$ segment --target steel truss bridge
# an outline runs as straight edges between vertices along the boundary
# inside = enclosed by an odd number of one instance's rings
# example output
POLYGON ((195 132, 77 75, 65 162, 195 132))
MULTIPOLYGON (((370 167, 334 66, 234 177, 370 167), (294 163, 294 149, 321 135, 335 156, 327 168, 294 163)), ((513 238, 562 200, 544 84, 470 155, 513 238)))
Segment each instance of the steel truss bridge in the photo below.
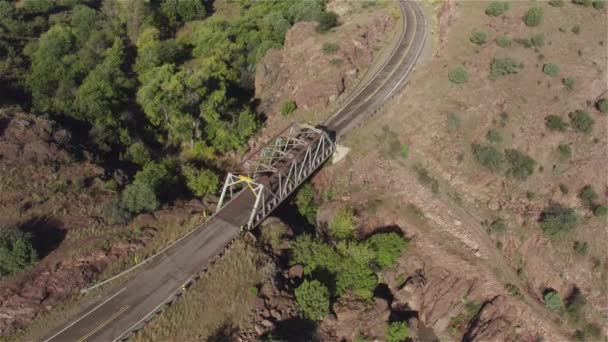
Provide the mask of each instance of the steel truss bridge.
POLYGON ((223 187, 216 212, 224 211, 228 202, 239 197, 253 197, 249 210, 250 214, 246 224, 241 226, 244 229, 253 229, 261 222, 331 156, 335 150, 335 143, 324 129, 305 124, 296 123, 287 128, 259 149, 247 157, 241 164, 242 169, 228 174, 223 187))

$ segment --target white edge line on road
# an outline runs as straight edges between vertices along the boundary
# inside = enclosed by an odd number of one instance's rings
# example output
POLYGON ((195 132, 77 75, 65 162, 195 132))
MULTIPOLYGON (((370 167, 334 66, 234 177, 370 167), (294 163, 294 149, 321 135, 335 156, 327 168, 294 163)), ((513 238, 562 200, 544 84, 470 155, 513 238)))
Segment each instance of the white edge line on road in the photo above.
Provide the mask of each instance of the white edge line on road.
POLYGON ((400 3, 399 6, 402 12, 403 22, 403 30, 401 36, 399 40, 393 49, 390 55, 383 64, 378 70, 376 74, 369 80, 342 106, 337 110, 328 118, 324 120, 323 125, 327 123, 335 117, 342 111, 362 93, 376 78, 380 72, 384 69, 389 62, 396 53, 404 38, 406 33, 406 27, 407 27, 405 11, 404 7, 400 3))
POLYGON ((424 33, 422 43, 415 58, 414 57, 414 61, 395 86, 391 90, 383 100, 383 102, 384 102, 393 95, 393 93, 397 88, 409 74, 412 68, 413 68, 417 61, 425 45, 427 33, 428 31, 426 25, 427 27, 427 21, 426 16, 422 10, 418 7, 418 4, 414 5, 419 8, 418 9, 422 14, 422 16, 424 20, 424 28, 425 26, 424 33))
POLYGON ((63 329, 44 341, 45 342, 47 342, 53 339, 57 336, 59 335, 92 313, 118 295, 127 289, 127 287, 125 287, 110 297, 105 300, 87 313, 82 316, 78 319, 67 326, 63 329))

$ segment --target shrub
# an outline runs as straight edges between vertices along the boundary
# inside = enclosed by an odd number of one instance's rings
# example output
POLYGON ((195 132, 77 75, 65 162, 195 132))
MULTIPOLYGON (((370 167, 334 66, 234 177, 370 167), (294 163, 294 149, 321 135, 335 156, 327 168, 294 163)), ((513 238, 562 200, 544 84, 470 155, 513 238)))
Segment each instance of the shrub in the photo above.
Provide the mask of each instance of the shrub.
POLYGON ((557 149, 561 160, 566 160, 571 158, 572 153, 570 145, 566 144, 560 144, 557 149))
POLYGON ((562 79, 562 84, 569 90, 573 90, 575 85, 575 79, 571 77, 566 77, 562 79))
POLYGON ((308 183, 301 187, 296 196, 295 203, 299 213, 311 224, 314 224, 316 220, 317 206, 315 202, 315 191, 313 187, 308 183))
POLYGON ((578 24, 576 24, 576 25, 572 27, 571 31, 576 34, 580 34, 581 30, 581 26, 578 24))
POLYGON ((522 45, 526 48, 530 48, 533 46, 532 41, 528 38, 515 38, 514 41, 518 44, 522 45))
POLYGON ((490 79, 496 79, 501 76, 512 74, 516 74, 523 68, 523 64, 516 60, 507 56, 506 58, 495 58, 491 64, 490 79))
POLYGON ((305 280, 294 292, 297 304, 304 317, 317 321, 322 320, 329 312, 330 305, 329 294, 327 287, 317 280, 305 280))
POLYGON ((553 203, 541 213, 540 221, 540 225, 544 233, 545 233, 551 236, 558 236, 574 229, 576 226, 578 219, 574 209, 566 207, 558 203, 553 203))
POLYGON ((38 260, 38 255, 33 243, 33 236, 29 233, 13 230, 2 229, 0 232, 0 277, 12 274, 21 271, 38 260))
POLYGON ((544 46, 545 42, 545 37, 544 33, 540 33, 535 35, 531 38, 531 42, 533 46, 539 48, 544 46))
POLYGON ((184 176, 186 180, 186 184, 193 194, 198 197, 203 197, 208 194, 214 193, 217 191, 219 180, 217 175, 213 171, 195 167, 191 165, 186 165, 182 171, 184 176))
POLYGON ((537 26, 541 23, 543 15, 543 9, 539 7, 533 7, 528 10, 523 19, 525 24, 528 26, 532 27, 536 27, 537 26))
POLYGON ((598 217, 602 217, 607 215, 606 214, 608 213, 608 208, 606 205, 600 204, 596 204, 598 205, 594 205, 593 210, 593 214, 598 217))
POLYGON ((499 143, 503 141, 502 137, 499 132, 493 129, 492 129, 488 131, 486 135, 487 140, 493 143, 499 143))
POLYGON ((448 73, 448 77, 450 81, 457 84, 461 84, 466 83, 469 79, 469 75, 467 70, 463 65, 459 65, 455 67, 448 73))
POLYGON ((597 103, 596 106, 599 111, 603 113, 608 113, 608 98, 602 98, 604 99, 600 99, 597 103))
POLYGON ((565 1, 563 0, 550 0, 548 4, 554 7, 563 7, 565 3, 565 1))
POLYGON ((338 58, 333 58, 330 60, 330 64, 334 66, 340 66, 342 65, 344 61, 342 59, 338 58))
POLYGON ((478 45, 482 45, 486 43, 487 39, 487 33, 483 31, 479 31, 475 30, 471 35, 470 37, 470 41, 478 45))
POLYGON ((592 207, 593 204, 598 197, 598 195, 595 191, 590 185, 587 185, 583 187, 579 193, 579 197, 582 201, 584 205, 588 207, 592 207))
POLYGON ((170 168, 164 163, 150 162, 143 167, 142 170, 138 171, 135 175, 134 183, 140 183, 149 186, 156 194, 166 192, 167 188, 175 182, 175 176, 170 168))
POLYGON ((563 302, 561 296, 555 291, 548 291, 544 296, 544 303, 547 308, 553 311, 560 311, 563 306, 563 302))
POLYGON ((143 166, 152 161, 151 155, 149 151, 145 145, 141 142, 137 142, 129 146, 127 150, 126 155, 127 159, 136 164, 140 166, 143 166))
POLYGON ((506 48, 510 47, 512 43, 510 39, 506 36, 504 35, 502 35, 496 38, 496 43, 499 47, 506 48))
POLYGON ((545 118, 545 124, 547 128, 551 131, 557 131, 562 132, 566 131, 568 125, 561 117, 554 115, 550 115, 545 118))
POLYGON ((324 53, 327 54, 332 54, 338 51, 339 49, 339 45, 335 43, 331 42, 325 42, 322 48, 324 53))
POLYGON ((592 2, 594 8, 600 10, 605 8, 606 0, 596 0, 592 2))
POLYGON ((414 171, 415 171, 417 175, 417 179, 423 184, 431 188, 432 192, 435 193, 439 193, 439 184, 438 180, 429 173, 428 170, 421 165, 418 164, 414 165, 414 171))
POLYGON ((579 5, 584 5, 582 6, 588 7, 592 5, 593 1, 594 0, 572 0, 572 3, 579 5))
POLYGON ((281 109, 281 111, 282 115, 287 116, 293 113, 297 108, 296 102, 292 100, 289 100, 284 103, 281 109))
POLYGON ((490 224, 488 228, 490 232, 503 233, 505 232, 507 227, 506 224, 502 218, 498 218, 493 221, 490 224))
POLYGON ((461 120, 457 114, 453 113, 449 113, 447 116, 447 127, 449 132, 453 132, 461 128, 461 120))
POLYGON ((574 322, 580 321, 585 306, 587 302, 584 296, 577 287, 572 292, 568 297, 566 304, 566 311, 570 319, 574 322))
POLYGON ((591 117, 587 111, 578 110, 569 114, 570 119, 570 123, 573 128, 574 129, 581 132, 588 133, 592 131, 594 123, 594 121, 591 117))
POLYGON ((565 195, 569 193, 569 188, 566 186, 568 185, 562 184, 560 182, 559 186, 560 192, 565 195))
POLYGON ((580 256, 584 256, 588 254, 588 243, 586 242, 574 241, 573 248, 576 254, 580 256))
POLYGON ((321 32, 325 32, 337 26, 338 26, 338 16, 336 13, 332 12, 323 12, 318 15, 317 20, 319 24, 318 25, 317 30, 321 32))
POLYGON ((560 69, 558 65, 550 63, 546 63, 548 64, 544 64, 543 68, 543 72, 548 75, 554 77, 559 75, 560 69))
POLYGON ((356 229, 357 221, 356 217, 352 208, 345 207, 338 210, 331 221, 328 228, 330 232, 333 237, 339 240, 348 239, 353 237, 356 229))
POLYGON ((490 3, 485 12, 488 15, 492 16, 497 17, 501 15, 506 12, 509 8, 509 3, 507 2, 502 2, 494 1, 490 3))
POLYGON ((365 300, 370 300, 373 296, 373 291, 377 285, 378 281, 376 274, 370 269, 369 265, 355 262, 352 258, 342 258, 340 268, 336 278, 336 291, 338 295, 343 295, 350 291, 358 297, 365 300))
POLYGON ((502 153, 493 146, 490 146, 475 144, 472 145, 473 153, 475 158, 478 163, 492 171, 496 171, 501 169, 504 159, 502 153))
POLYGON ((126 187, 121 196, 121 206, 126 210, 132 214, 136 214, 147 211, 152 211, 158 208, 160 204, 154 190, 150 185, 140 182, 134 182, 126 187))
POLYGON ((399 234, 392 232, 390 233, 381 233, 373 235, 368 239, 366 241, 375 253, 375 261, 381 268, 392 266, 403 252, 407 249, 407 241, 399 234))
POLYGON ((505 152, 505 158, 509 165, 507 171, 507 175, 522 180, 526 179, 533 174, 536 163, 532 158, 515 149, 506 149, 505 152))
POLYGON ((410 330, 404 322, 394 322, 387 325, 386 336, 386 342, 402 342, 406 340, 410 335, 410 330))

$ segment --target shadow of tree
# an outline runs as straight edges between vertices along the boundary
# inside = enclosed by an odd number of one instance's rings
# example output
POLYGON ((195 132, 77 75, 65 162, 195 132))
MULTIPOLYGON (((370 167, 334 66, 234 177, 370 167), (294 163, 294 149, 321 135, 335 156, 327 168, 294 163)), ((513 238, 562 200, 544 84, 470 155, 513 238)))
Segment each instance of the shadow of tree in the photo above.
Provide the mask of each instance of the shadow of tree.
POLYGON ((230 322, 226 322, 212 333, 206 340, 208 342, 230 342, 236 340, 236 334, 238 333, 239 329, 230 322))
POLYGON ((261 337, 260 341, 278 341, 309 342, 315 340, 317 326, 315 322, 307 319, 295 318, 277 322, 274 329, 272 331, 268 332, 261 337))
POLYGON ((18 230, 32 234, 32 243, 40 259, 45 257, 60 246, 64 240, 66 235, 66 231, 60 228, 59 223, 48 217, 35 217, 21 224, 17 228, 18 230))

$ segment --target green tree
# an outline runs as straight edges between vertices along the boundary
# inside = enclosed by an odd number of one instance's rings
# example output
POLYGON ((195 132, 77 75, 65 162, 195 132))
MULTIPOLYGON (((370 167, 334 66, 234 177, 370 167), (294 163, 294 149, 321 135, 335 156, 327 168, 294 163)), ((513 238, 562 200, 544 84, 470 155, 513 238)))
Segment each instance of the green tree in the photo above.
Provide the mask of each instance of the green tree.
POLYGON ((576 227, 578 219, 574 210, 566 207, 558 203, 553 203, 541 213, 540 225, 544 233, 549 235, 558 237, 563 234, 572 230, 576 227))
POLYGON ((402 342, 406 340, 406 339, 410 337, 410 331, 405 322, 392 322, 387 327, 386 334, 386 338, 387 342, 402 342))
POLYGON ((504 158, 503 155, 496 147, 488 145, 473 144, 472 147, 473 153, 475 158, 478 163, 492 171, 496 171, 500 170, 504 162, 504 158))
POLYGON ((579 5, 582 5, 586 7, 590 7, 592 5, 593 1, 594 0, 572 0, 572 3, 579 5))
POLYGON ((543 9, 539 7, 533 7, 528 10, 523 19, 525 24, 528 26, 533 27, 540 25, 543 15, 543 9))
POLYGON ((552 63, 548 63, 543 65, 543 72, 548 75, 554 77, 558 76, 560 72, 560 69, 558 65, 552 63))
POLYGON ((315 202, 315 196, 316 194, 314 188, 308 182, 301 187, 296 196, 295 202, 299 213, 311 224, 314 224, 316 220, 316 215, 318 207, 315 202))
POLYGON ((522 180, 526 179, 533 174, 536 163, 532 158, 527 155, 515 149, 505 149, 505 158, 509 165, 506 172, 510 176, 522 180))
POLYGON ((219 180, 217 175, 213 171, 194 167, 195 166, 189 165, 185 165, 182 169, 183 174, 186 180, 186 184, 195 196, 199 197, 203 197, 208 194, 216 192, 218 187, 219 180))
POLYGON ((478 30, 474 30, 470 37, 470 41, 474 43, 474 44, 481 45, 485 44, 487 41, 487 33, 483 31, 478 30))
POLYGON ((555 291, 548 291, 544 296, 544 303, 546 307, 553 311, 559 311, 561 310, 563 306, 563 302, 561 296, 555 291))
POLYGON ((551 131, 555 131, 564 132, 568 128, 568 124, 560 117, 556 115, 550 115, 545 118, 545 126, 551 131))
POLYGON ((305 280, 294 292, 297 304, 304 317, 317 321, 322 320, 329 312, 330 301, 329 298, 329 292, 326 286, 317 280, 305 280))
POLYGON ((460 65, 459 65, 455 67, 448 73, 448 77, 450 81, 457 84, 461 84, 466 83, 469 79, 469 75, 467 70, 464 66, 460 65))
POLYGON ((575 111, 569 114, 570 122, 571 126, 576 130, 580 132, 588 133, 592 131, 595 122, 588 112, 580 110, 575 111))
POLYGON ((355 233, 357 226, 357 219, 352 208, 346 207, 339 209, 334 215, 329 225, 329 231, 333 237, 339 240, 348 239, 353 237, 355 233))
POLYGON ((121 206, 131 214, 137 214, 143 212, 153 211, 159 207, 160 203, 154 190, 150 185, 139 182, 134 182, 126 187, 121 196, 121 206))
POLYGON ((381 233, 373 235, 365 241, 367 242, 375 253, 375 260, 378 265, 384 268, 394 265, 397 260, 403 252, 407 249, 408 243, 400 234, 392 232, 390 233, 381 233))
POLYGON ((6 276, 21 271, 38 260, 38 256, 33 244, 33 238, 31 234, 15 230, 2 229, 0 232, 0 276, 6 276))
POLYGON ((125 156, 126 159, 140 166, 144 166, 152 161, 151 153, 150 152, 143 142, 136 142, 128 147, 125 156))
POLYGON ((490 3, 490 4, 486 9, 485 13, 488 15, 492 16, 497 17, 505 13, 509 8, 510 7, 508 2, 504 2, 494 1, 490 3))

